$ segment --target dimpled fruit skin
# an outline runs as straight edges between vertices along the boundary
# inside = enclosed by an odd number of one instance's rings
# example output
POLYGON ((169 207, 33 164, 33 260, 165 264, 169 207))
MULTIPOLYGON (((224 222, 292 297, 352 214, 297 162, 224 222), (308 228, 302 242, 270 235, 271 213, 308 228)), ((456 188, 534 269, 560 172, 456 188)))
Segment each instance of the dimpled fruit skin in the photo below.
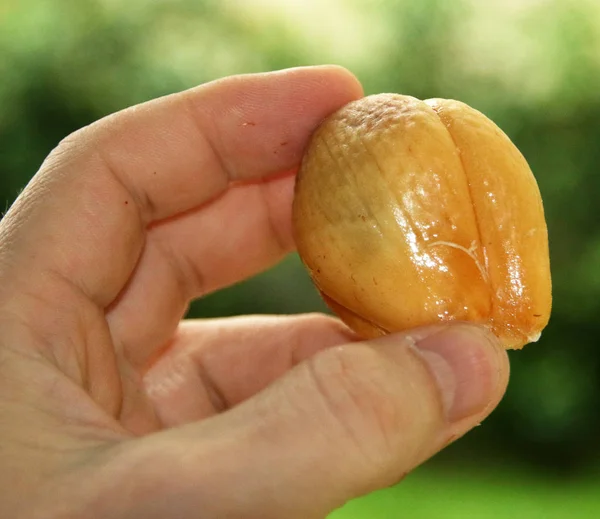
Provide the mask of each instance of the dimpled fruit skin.
POLYGON ((547 231, 539 188, 525 159, 505 134, 483 114, 459 101, 439 99, 423 100, 395 94, 379 94, 350 103, 324 121, 312 137, 298 174, 293 209, 293 226, 299 254, 329 307, 360 335, 370 337, 446 321, 469 321, 488 325, 507 348, 518 348, 537 339, 548 321, 551 307, 551 286, 547 231))

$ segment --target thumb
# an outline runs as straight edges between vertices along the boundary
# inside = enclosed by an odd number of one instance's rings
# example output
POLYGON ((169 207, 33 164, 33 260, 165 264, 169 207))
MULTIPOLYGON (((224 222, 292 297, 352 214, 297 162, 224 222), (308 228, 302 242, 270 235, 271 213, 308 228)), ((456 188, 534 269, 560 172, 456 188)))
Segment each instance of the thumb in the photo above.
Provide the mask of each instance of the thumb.
POLYGON ((185 455, 178 455, 177 502, 178 517, 187 517, 185 510, 195 502, 195 510, 201 505, 204 517, 234 518, 321 518, 350 499, 397 482, 408 472, 480 422, 498 403, 506 387, 509 372, 507 355, 497 340, 482 328, 463 324, 435 327, 327 349, 299 364, 285 376, 248 401, 215 418, 166 432, 172 445, 185 455))

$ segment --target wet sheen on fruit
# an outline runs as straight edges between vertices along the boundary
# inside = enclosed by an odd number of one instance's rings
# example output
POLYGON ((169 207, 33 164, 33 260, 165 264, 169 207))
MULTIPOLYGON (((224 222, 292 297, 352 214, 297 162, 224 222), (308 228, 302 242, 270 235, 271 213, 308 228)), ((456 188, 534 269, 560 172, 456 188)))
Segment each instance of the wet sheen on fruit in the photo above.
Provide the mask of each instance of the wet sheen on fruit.
POLYGON ((444 321, 470 321, 489 326, 507 348, 518 348, 537 339, 550 318, 551 288, 547 231, 539 188, 525 159, 511 141, 489 118, 461 102, 441 99, 422 100, 395 94, 380 94, 350 103, 324 121, 313 135, 298 174, 293 210, 293 225, 299 253, 314 282, 333 311, 362 336, 371 337, 444 321))

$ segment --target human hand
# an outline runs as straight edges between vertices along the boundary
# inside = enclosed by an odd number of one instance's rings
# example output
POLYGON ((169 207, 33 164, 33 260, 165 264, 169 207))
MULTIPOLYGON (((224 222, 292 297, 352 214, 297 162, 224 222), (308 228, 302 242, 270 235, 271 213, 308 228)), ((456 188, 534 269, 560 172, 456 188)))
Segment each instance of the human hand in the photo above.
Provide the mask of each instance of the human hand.
POLYGON ((15 518, 319 518, 351 498, 394 483, 448 443, 479 423, 501 399, 509 376, 506 353, 484 330, 469 325, 438 326, 362 343, 336 319, 317 315, 181 321, 190 300, 241 280, 274 264, 294 248, 290 223, 294 173, 310 133, 325 116, 363 93, 355 77, 337 67, 317 67, 229 78, 119 112, 73 134, 56 148, 0 224, 0 516, 15 518))

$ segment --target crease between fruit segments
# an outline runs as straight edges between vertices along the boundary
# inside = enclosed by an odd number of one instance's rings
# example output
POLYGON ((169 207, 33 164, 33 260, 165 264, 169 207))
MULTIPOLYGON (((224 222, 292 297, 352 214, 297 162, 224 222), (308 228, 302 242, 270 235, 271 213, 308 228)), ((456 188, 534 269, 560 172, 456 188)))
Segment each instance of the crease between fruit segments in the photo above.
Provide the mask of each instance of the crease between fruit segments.
POLYGON ((314 283, 329 308, 348 326, 352 329, 354 329, 354 325, 348 317, 350 316, 355 319, 364 323, 381 332, 381 335, 387 335, 391 333, 391 331, 383 327, 371 320, 361 315, 342 304, 337 300, 329 295, 321 289, 317 282, 314 283), (339 312, 341 308, 344 312, 339 312), (340 308, 335 309, 336 306, 340 308))
MULTIPOLYGON (((484 261, 484 266, 476 257, 477 243, 473 241, 469 249, 454 243, 455 247, 467 253, 473 259, 481 274, 484 281, 489 286, 490 306, 490 322, 493 323, 496 307, 495 292, 489 272, 486 252, 482 235, 480 219, 475 206, 472 188, 471 184, 463 158, 462 153, 450 129, 450 125, 445 123, 438 111, 437 106, 433 106, 425 103, 432 109, 447 132, 455 147, 467 185, 468 192, 474 217, 478 240, 484 261)), ((447 245, 454 242, 446 242, 447 245)))

